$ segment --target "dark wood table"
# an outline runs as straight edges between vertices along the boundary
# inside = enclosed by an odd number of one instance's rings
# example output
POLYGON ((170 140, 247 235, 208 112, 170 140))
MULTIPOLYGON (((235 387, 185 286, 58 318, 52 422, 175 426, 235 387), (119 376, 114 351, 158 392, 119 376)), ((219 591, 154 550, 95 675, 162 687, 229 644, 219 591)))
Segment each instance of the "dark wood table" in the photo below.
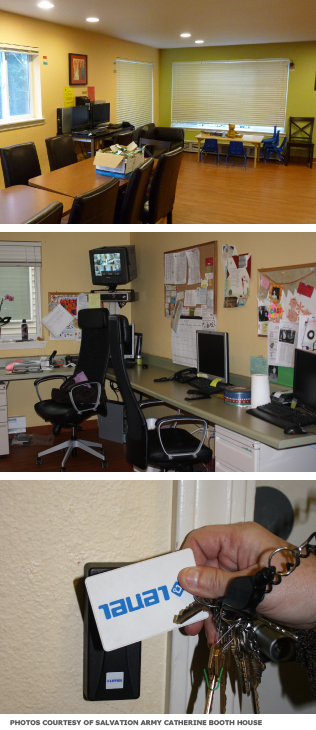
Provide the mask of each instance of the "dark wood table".
POLYGON ((14 224, 23 223, 31 217, 39 212, 52 203, 57 201, 63 203, 63 216, 69 213, 72 205, 73 199, 55 192, 51 192, 47 190, 42 190, 24 185, 18 185, 0 190, 0 224, 14 224))
MULTIPOLYGON (((45 173, 29 180, 27 185, 71 197, 72 199, 78 195, 83 194, 100 186, 113 179, 112 177, 98 174, 94 165, 94 158, 88 158, 63 168, 53 171, 45 173)), ((119 179, 120 188, 126 187, 128 183, 128 178, 126 179, 119 179)))

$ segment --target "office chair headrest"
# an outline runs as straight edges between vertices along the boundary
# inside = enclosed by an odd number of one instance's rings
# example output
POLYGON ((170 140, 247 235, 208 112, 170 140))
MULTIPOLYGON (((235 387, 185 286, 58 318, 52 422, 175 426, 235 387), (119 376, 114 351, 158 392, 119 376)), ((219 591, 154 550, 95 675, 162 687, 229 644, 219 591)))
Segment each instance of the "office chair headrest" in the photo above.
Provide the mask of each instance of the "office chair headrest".
POLYGON ((78 324, 80 328, 103 328, 108 326, 108 316, 109 314, 108 309, 103 309, 84 309, 79 311, 78 318, 78 324))

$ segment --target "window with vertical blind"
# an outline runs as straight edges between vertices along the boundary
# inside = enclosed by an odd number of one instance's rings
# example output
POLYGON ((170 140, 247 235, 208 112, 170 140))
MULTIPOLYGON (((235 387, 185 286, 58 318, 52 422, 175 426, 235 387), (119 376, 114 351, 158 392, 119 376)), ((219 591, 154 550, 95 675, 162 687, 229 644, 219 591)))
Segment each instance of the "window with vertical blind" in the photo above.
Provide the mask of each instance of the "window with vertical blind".
POLYGON ((27 319, 29 338, 34 339, 41 335, 41 313, 40 282, 41 242, 22 242, 0 241, 0 302, 6 294, 13 296, 15 301, 4 299, 0 313, 0 317, 11 316, 10 324, 4 325, 1 338, 14 340, 21 337, 21 325, 22 319, 27 319))
POLYGON ((136 127, 153 122, 153 64, 118 59, 116 60, 117 80, 117 122, 128 121, 136 127))
POLYGON ((35 123, 35 121, 42 118, 40 73, 39 56, 39 48, 0 43, 0 128, 35 123))
POLYGON ((216 128, 234 123, 236 128, 256 131, 271 132, 275 125, 284 132, 287 96, 289 60, 280 60, 254 60, 215 62, 173 63, 172 70, 172 126, 203 127, 216 128))

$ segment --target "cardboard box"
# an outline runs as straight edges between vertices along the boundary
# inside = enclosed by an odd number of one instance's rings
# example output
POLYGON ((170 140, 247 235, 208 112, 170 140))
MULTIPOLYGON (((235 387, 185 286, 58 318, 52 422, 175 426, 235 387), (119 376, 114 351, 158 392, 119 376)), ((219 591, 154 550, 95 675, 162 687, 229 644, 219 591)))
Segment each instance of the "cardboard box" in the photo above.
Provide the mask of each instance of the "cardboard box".
POLYGON ((103 152, 102 150, 98 150, 95 157, 94 162, 98 174, 102 174, 114 177, 118 177, 122 178, 130 176, 136 168, 143 164, 144 160, 144 151, 138 151, 132 154, 127 155, 115 154, 111 152, 103 152))

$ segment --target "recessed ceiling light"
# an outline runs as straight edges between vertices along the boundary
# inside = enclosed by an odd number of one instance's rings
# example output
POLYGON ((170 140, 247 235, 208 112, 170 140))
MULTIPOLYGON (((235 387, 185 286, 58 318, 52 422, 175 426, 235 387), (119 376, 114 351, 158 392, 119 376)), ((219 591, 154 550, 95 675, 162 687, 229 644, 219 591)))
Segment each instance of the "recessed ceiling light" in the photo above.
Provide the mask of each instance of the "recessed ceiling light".
POLYGON ((49 9, 54 7, 54 4, 53 4, 47 0, 42 0, 42 1, 38 3, 38 7, 42 8, 43 9, 49 9))
POLYGON ((93 17, 89 17, 85 19, 87 20, 85 21, 93 23, 95 22, 99 22, 99 18, 93 17))
POLYGON ((204 40, 196 40, 195 43, 198 44, 203 44, 204 42, 204 40))
POLYGON ((191 34, 189 33, 183 33, 179 35, 181 36, 179 37, 186 38, 191 37, 191 34))

